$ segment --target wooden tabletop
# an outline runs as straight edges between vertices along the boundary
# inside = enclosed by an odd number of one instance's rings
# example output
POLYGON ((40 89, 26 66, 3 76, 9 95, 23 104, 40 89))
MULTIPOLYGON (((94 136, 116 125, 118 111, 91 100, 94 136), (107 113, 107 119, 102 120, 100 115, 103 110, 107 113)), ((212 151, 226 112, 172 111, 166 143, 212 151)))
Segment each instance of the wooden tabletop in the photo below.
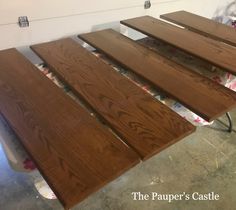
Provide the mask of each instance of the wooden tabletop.
POLYGON ((209 62, 214 65, 222 68, 236 75, 236 61, 235 59, 236 55, 236 51, 234 47, 198 34, 162 21, 149 16, 140 17, 121 21, 121 23, 154 38, 161 40, 167 43, 188 53, 198 57, 209 62))
POLYGON ((0 111, 21 141, 21 142, 34 160, 38 168, 58 198, 66 209, 68 209, 89 195, 120 175, 140 161, 138 155, 130 148, 117 138, 100 123, 86 110, 68 96, 43 74, 22 55, 14 49, 0 51, 0 111))
POLYGON ((235 28, 229 26, 201 16, 185 11, 179 11, 175 12, 164 14, 160 16, 161 18, 184 27, 192 31, 209 37, 226 43, 231 45, 236 46, 236 32, 235 28))
POLYGON ((97 49, 104 53, 124 67, 136 73, 150 82, 159 89, 174 98, 205 119, 210 121, 218 117, 236 106, 236 93, 201 75, 183 67, 174 62, 167 59, 159 55, 155 52, 110 29, 79 35, 79 37, 97 49))
POLYGON ((87 50, 71 39, 65 39, 61 40, 32 46, 32 48, 49 67, 55 73, 90 105, 94 110, 100 114, 122 138, 122 139, 140 155, 142 159, 146 159, 150 157, 163 149, 181 139, 195 130, 194 126, 147 93, 128 79, 116 71, 111 67, 100 59, 93 55, 87 50))

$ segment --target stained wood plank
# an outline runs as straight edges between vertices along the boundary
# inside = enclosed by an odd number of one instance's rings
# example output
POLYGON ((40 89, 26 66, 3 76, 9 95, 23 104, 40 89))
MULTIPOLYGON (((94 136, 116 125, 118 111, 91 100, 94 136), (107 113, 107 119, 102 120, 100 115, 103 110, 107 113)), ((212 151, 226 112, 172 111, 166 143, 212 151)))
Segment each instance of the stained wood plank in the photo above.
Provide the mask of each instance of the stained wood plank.
POLYGON ((42 174, 57 196, 65 208, 68 209, 83 199, 139 162, 139 158, 135 152, 117 138, 103 126, 84 109, 57 87, 36 68, 19 53, 14 49, 8 49, 10 50, 0 51, 0 111, 18 136, 26 149, 30 153, 42 174))
POLYGON ((194 126, 161 103, 157 101, 144 91, 133 83, 128 79, 121 75, 109 66, 71 39, 65 39, 57 41, 35 45, 31 47, 50 68, 96 111, 110 124, 128 145, 133 148, 144 159, 148 158, 191 133, 195 130, 194 126))
POLYGON ((233 108, 236 104, 236 93, 199 74, 185 68, 159 55, 155 52, 114 31, 110 29, 101 31, 79 35, 80 38, 104 53, 124 67, 127 68, 141 76, 161 90, 177 100, 196 113, 205 119, 211 121, 233 108))
POLYGON ((149 16, 140 17, 121 21, 121 23, 125 25, 135 29, 147 35, 152 37, 163 41, 167 43, 188 53, 198 57, 209 62, 214 65, 222 68, 232 73, 232 74, 236 74, 236 60, 235 62, 236 52, 235 47, 213 40, 212 39, 187 30, 154 18, 149 16))
POLYGON ((178 11, 176 12, 175 12, 164 14, 160 16, 161 18, 184 27, 192 31, 214 39, 220 41, 224 42, 231 45, 236 46, 236 32, 235 28, 229 26, 201 16, 185 11, 178 11))

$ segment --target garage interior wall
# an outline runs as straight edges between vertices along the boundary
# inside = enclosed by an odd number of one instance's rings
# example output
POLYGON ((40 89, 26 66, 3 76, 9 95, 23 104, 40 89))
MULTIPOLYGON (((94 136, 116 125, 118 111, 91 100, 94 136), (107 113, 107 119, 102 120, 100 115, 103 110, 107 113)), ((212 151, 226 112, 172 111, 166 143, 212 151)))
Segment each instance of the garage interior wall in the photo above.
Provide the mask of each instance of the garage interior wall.
MULTIPOLYGON (((98 0, 88 0, 84 1, 80 0, 42 0, 38 1, 32 0, 26 0, 22 1, 14 0, 0 0, 0 32, 1 34, 0 49, 4 49, 14 47, 20 47, 28 45, 57 39, 85 32, 97 30, 109 27, 119 30, 123 33, 127 33, 126 28, 120 28, 119 21, 123 19, 145 15, 150 15, 158 18, 160 14, 180 10, 186 10, 210 18, 225 15, 226 11, 234 9, 235 1, 219 0, 151 0, 152 5, 150 9, 144 9, 144 0, 98 0), (29 27, 25 28, 20 28, 17 23, 19 16, 28 16, 30 23, 29 27)), ((138 33, 130 32, 134 37, 138 37, 138 33)))

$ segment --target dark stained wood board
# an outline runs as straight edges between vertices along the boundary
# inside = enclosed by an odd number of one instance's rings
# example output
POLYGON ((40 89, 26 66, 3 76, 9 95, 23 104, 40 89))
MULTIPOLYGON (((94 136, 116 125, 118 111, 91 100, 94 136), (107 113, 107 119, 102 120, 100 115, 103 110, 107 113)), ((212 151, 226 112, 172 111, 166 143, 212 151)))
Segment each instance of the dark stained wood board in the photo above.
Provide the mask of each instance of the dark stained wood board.
POLYGON ((179 101, 187 107, 208 121, 212 121, 236 106, 236 93, 229 89, 205 77, 159 55, 155 52, 114 31, 110 29, 100 31, 79 35, 80 38, 94 47, 104 53, 124 67, 136 73, 150 82, 159 89, 179 101))
POLYGON ((161 15, 160 17, 168 21, 184 27, 189 30, 209 37, 214 39, 220 41, 224 42, 230 45, 236 46, 236 29, 225 24, 220 23, 216 21, 210 19, 185 11, 177 11, 175 12, 169 13, 161 15))
POLYGON ((32 157, 41 173, 65 208, 68 209, 82 200, 92 193, 97 190, 129 169, 140 161, 138 155, 130 148, 117 138, 93 117, 87 111, 74 101, 48 79, 40 71, 15 49, 0 51, 0 111, 19 138, 26 149, 32 157))
POLYGON ((96 111, 103 117, 106 121, 122 138, 122 139, 140 155, 142 159, 146 159, 181 139, 195 130, 195 127, 166 106, 161 103, 133 83, 127 78, 123 76, 101 60, 70 38, 31 46, 33 50, 50 68, 54 72, 96 111))
POLYGON ((121 21, 121 23, 125 25, 141 32, 147 35, 165 42, 190 54, 198 57, 209 62, 213 65, 220 67, 229 72, 236 75, 236 52, 235 47, 226 44, 198 34, 182 28, 173 25, 149 16, 144 16, 136 18, 121 21))

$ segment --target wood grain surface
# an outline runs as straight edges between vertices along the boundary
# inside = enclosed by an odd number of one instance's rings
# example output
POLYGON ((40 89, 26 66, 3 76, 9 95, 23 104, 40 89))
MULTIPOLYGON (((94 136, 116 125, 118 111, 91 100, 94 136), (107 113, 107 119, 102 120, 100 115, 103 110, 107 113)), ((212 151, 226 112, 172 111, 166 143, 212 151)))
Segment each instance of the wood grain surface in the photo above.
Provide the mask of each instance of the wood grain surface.
POLYGON ((216 40, 218 40, 234 46, 236 46, 236 32, 235 28, 229 26, 201 16, 185 11, 178 11, 176 12, 175 12, 164 14, 160 16, 161 18, 184 27, 191 31, 207 36, 216 40))
POLYGON ((194 126, 167 107, 155 99, 107 64, 102 61, 80 45, 71 39, 65 39, 61 40, 37 45, 31 47, 50 68, 54 72, 64 81, 97 112, 101 115, 122 138, 122 139, 140 155, 142 159, 146 159, 150 157, 163 149, 181 139, 195 130, 194 126))
POLYGON ((226 44, 198 34, 162 21, 149 16, 140 17, 121 21, 121 23, 154 38, 161 40, 167 43, 188 53, 198 57, 209 62, 214 65, 222 68, 236 75, 236 62, 235 58, 236 56, 236 52, 235 47, 226 44))
POLYGON ((14 49, 8 49, 10 50, 0 51, 0 111, 18 136, 26 149, 31 155, 40 171, 58 198, 66 209, 71 207, 86 197, 136 164, 140 161, 138 155, 103 126, 84 109, 74 101, 48 79, 22 55, 14 49))
POLYGON ((205 119, 211 121, 216 118, 235 107, 236 105, 236 93, 201 75, 185 68, 159 55, 155 52, 110 29, 79 35, 80 38, 104 53, 124 67, 127 68, 141 76, 161 90, 177 100, 196 113, 205 119))

